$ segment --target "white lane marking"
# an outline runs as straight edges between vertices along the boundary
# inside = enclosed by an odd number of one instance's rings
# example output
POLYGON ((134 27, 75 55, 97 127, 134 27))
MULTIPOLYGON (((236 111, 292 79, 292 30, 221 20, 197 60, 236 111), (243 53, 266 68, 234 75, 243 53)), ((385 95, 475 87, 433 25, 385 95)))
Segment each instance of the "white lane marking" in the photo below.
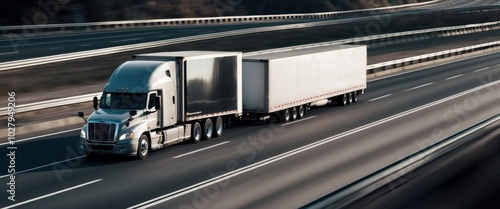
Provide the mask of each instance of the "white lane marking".
POLYGON ((498 67, 500 67, 500 64, 495 65, 498 67))
POLYGON ((126 39, 114 41, 111 41, 111 43, 115 43, 124 42, 138 40, 143 39, 141 38, 132 38, 130 39, 126 39))
POLYGON ((289 157, 293 156, 339 139, 365 130, 403 117, 411 114, 437 105, 460 97, 477 91, 500 83, 500 80, 499 80, 453 95, 419 107, 414 108, 404 112, 379 120, 342 133, 334 136, 329 137, 307 145, 295 149, 258 162, 235 170, 207 180, 198 183, 187 187, 152 199, 127 208, 127 209, 146 208, 152 207, 173 199, 198 190, 203 188, 234 177, 251 171, 289 157))
POLYGON ((80 45, 80 46, 84 47, 93 45, 95 44, 84 44, 80 45))
POLYGON ((5 55, 12 54, 16 54, 19 52, 15 51, 14 52, 10 52, 0 53, 0 55, 5 55))
POLYGON ((22 202, 12 205, 5 207, 2 209, 7 209, 15 207, 29 203, 35 201, 42 199, 59 194, 65 192, 79 188, 85 186, 98 182, 104 180, 102 179, 98 179, 96 180, 82 184, 65 189, 55 192, 45 195, 35 198, 22 202))
MULTIPOLYGON (((76 129, 72 129, 58 132, 42 135, 28 138, 19 140, 17 140, 13 141, 17 144, 17 143, 31 140, 45 137, 50 136, 56 135, 64 133, 66 133, 79 130, 82 128, 74 128, 76 129)), ((4 143, 1 143, 0 146, 6 145, 10 145, 9 141, 4 143)))
POLYGON ((462 76, 465 74, 461 74, 459 75, 458 75, 451 77, 445 79, 445 80, 449 80, 457 78, 462 76))
POLYGON ((180 155, 173 157, 174 159, 177 158, 183 157, 189 155, 199 152, 209 149, 220 146, 224 144, 229 143, 229 141, 225 141, 227 142, 224 142, 214 145, 207 147, 197 150, 190 152, 180 155))
MULTIPOLYGON (((55 162, 48 164, 25 170, 13 173, 12 175, 16 175, 24 173, 35 170, 46 167, 62 163, 75 160, 78 159, 84 158, 87 156, 79 156, 74 158, 68 159, 61 161, 55 162)), ((2 178, 8 177, 12 174, 8 174, 6 175, 0 176, 0 180, 2 178)))
POLYGON ((431 82, 426 84, 425 84, 415 87, 405 90, 404 89, 405 93, 407 91, 409 91, 421 88, 434 84, 435 83, 431 82))
MULTIPOLYGON (((108 36, 91 38, 73 39, 66 40, 60 41, 45 42, 37 43, 24 44, 21 46, 28 46, 41 45, 52 44, 63 43, 72 42, 83 41, 96 40, 107 39, 125 37, 136 36, 143 35, 154 34, 162 32, 160 31, 156 32, 142 33, 133 34, 129 34, 113 36, 108 36)), ((1 46, 0 48, 5 48, 10 47, 12 46, 1 46)), ((53 37, 47 37, 50 38, 55 38, 53 37)), ((89 34, 92 35, 94 34, 89 34)))
POLYGON ((305 118, 291 122, 283 124, 280 126, 285 126, 300 122, 311 119, 317 117, 315 116, 312 116, 305 118))
POLYGON ((387 97, 392 96, 392 94, 389 94, 379 97, 369 100, 368 99, 369 102, 379 100, 387 97))
POLYGON ((487 67, 480 69, 473 72, 479 72, 489 69, 489 67, 487 67))

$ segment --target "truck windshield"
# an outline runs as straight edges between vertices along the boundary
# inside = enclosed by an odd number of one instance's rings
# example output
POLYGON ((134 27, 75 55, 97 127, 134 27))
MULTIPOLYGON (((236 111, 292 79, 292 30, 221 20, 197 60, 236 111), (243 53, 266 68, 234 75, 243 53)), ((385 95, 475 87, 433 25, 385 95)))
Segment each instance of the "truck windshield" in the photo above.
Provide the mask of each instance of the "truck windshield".
POLYGON ((112 93, 104 92, 102 95, 100 103, 100 108, 126 109, 144 109, 146 106, 146 102, 147 94, 145 93, 112 93))

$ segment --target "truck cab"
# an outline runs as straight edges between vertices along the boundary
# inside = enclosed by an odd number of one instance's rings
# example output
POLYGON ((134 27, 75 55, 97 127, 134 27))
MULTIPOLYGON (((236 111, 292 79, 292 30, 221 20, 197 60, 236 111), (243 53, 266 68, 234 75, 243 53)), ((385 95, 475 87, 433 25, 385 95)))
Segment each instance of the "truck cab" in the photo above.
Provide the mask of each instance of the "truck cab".
POLYGON ((125 62, 115 70, 104 89, 101 99, 95 107, 96 111, 89 116, 87 124, 82 128, 81 133, 80 149, 91 155, 101 153, 127 155, 145 157, 150 149, 158 149, 169 144, 177 143, 190 137, 189 130, 186 135, 185 126, 173 127, 168 132, 168 139, 163 135, 163 127, 170 127, 175 125, 177 121, 176 88, 175 70, 170 70, 170 62, 137 60, 125 62))

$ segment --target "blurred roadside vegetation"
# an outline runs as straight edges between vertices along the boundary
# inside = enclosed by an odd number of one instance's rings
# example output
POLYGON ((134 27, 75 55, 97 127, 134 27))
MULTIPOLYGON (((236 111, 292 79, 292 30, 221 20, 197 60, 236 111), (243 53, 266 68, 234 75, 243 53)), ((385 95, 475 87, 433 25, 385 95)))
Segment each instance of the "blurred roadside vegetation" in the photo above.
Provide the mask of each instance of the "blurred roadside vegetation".
POLYGON ((0 9, 0 25, 15 25, 61 23, 90 22, 105 21, 132 20, 170 18, 210 17, 219 16, 276 14, 322 12, 372 8, 413 3, 427 1, 429 0, 4 0, 0 9))

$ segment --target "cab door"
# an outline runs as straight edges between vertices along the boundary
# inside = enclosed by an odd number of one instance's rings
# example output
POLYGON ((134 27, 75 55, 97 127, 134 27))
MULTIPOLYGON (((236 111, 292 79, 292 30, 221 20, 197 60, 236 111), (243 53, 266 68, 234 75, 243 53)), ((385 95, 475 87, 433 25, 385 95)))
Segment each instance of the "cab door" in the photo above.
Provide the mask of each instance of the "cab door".
POLYGON ((161 109, 159 110, 156 109, 156 97, 158 97, 158 92, 154 91, 148 93, 147 107, 146 112, 147 110, 147 116, 146 116, 148 123, 148 130, 151 130, 159 128, 162 126, 162 120, 161 122, 162 117, 161 113, 161 109))

